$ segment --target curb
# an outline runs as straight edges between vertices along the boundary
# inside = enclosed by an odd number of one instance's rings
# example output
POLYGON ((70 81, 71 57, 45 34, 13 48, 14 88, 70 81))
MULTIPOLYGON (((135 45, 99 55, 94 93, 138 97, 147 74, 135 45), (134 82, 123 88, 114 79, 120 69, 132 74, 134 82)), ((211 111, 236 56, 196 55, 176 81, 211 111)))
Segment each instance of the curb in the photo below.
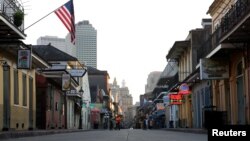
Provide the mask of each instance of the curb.
POLYGON ((0 132, 0 140, 5 139, 15 138, 26 137, 38 136, 47 135, 57 134, 64 133, 79 132, 88 131, 90 130, 82 130, 78 129, 78 130, 76 129, 72 130, 68 129, 70 130, 64 129, 66 130, 39 130, 23 131, 8 131, 0 132))
POLYGON ((163 129, 169 131, 173 131, 184 132, 189 133, 204 134, 208 134, 208 131, 204 129, 199 129, 185 128, 165 128, 167 129, 163 129))

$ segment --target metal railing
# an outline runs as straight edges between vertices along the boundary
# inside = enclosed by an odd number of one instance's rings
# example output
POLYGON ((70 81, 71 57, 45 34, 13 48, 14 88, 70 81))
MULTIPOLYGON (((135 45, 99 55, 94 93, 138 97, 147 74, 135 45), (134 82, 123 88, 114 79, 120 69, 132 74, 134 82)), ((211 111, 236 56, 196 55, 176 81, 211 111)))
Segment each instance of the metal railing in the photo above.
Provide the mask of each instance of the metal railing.
POLYGON ((250 11, 250 0, 238 0, 235 4, 231 6, 231 7, 228 11, 221 19, 221 21, 219 25, 216 29, 211 35, 201 46, 197 51, 197 60, 198 62, 200 58, 204 58, 206 56, 215 48, 220 44, 222 38, 234 28, 234 26, 238 24, 250 11))
POLYGON ((238 0, 235 4, 231 6, 231 7, 228 11, 221 19, 221 21, 220 25, 221 29, 220 29, 222 34, 221 34, 222 36, 231 31, 234 26, 238 23, 249 13, 250 9, 250 5, 249 0, 238 0))
MULTIPOLYGON (((24 10, 22 5, 16 0, 0 0, 0 15, 1 15, 10 22, 14 25, 14 20, 13 16, 15 12, 20 11, 24 13, 24 10)), ((22 22, 22 25, 18 27, 17 28, 21 31, 25 30, 24 29, 24 25, 23 23, 25 22, 22 22)))

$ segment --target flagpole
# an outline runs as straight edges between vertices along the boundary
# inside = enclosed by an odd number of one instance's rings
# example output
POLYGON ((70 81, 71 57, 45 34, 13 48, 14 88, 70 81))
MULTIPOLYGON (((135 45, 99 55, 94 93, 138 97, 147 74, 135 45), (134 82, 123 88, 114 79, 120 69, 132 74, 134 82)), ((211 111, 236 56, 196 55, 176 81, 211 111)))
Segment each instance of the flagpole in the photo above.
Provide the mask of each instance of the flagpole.
POLYGON ((26 30, 35 24, 39 22, 51 14, 55 12, 53 11, 51 12, 38 20, 30 25, 23 30, 26 30))
POLYGON ((35 24, 39 22, 48 16, 53 13, 58 9, 64 5, 63 3, 63 5, 54 10, 41 18, 27 27, 23 30, 26 30, 35 24))

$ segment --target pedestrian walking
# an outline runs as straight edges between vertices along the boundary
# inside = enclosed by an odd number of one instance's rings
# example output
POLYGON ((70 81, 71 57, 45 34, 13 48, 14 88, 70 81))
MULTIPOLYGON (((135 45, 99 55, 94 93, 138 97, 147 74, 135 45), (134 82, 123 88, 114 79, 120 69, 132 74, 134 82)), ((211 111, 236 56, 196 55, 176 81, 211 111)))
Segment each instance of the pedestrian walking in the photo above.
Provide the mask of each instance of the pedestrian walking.
POLYGON ((113 130, 114 127, 113 122, 113 118, 110 118, 110 122, 109 120, 110 124, 110 130, 113 130))
POLYGON ((120 131, 121 126, 120 128, 121 119, 122 118, 118 115, 115 120, 116 120, 116 129, 119 129, 120 131))
POLYGON ((143 122, 143 129, 146 130, 147 130, 148 126, 148 119, 145 118, 143 122))

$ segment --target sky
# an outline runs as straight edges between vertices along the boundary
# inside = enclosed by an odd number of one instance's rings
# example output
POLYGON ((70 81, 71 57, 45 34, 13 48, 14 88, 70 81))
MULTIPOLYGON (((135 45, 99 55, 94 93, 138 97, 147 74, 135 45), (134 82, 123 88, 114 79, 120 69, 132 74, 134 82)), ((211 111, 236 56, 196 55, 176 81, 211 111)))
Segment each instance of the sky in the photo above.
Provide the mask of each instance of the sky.
MULTIPOLYGON (((145 93, 145 87, 149 73, 153 71, 163 71, 167 63, 166 56, 169 50, 173 45, 175 41, 185 40, 190 30, 202 27, 201 22, 202 18, 210 18, 210 15, 206 14, 213 0, 74 0, 75 18, 75 22, 78 23, 79 21, 88 20, 97 31, 97 69, 108 71, 110 78, 110 83, 112 83, 115 77, 120 86, 122 85, 122 81, 125 80, 126 85, 129 89, 130 93, 133 97, 133 103, 139 101, 139 96, 145 93)), ((27 36, 24 42, 27 44, 36 44, 37 39, 42 36, 56 36, 64 39, 68 32, 57 16, 53 13, 40 21, 33 25, 32 24, 56 9, 68 1, 69 0, 19 0, 24 5, 25 13, 25 27, 29 27, 24 31, 27 36)))

